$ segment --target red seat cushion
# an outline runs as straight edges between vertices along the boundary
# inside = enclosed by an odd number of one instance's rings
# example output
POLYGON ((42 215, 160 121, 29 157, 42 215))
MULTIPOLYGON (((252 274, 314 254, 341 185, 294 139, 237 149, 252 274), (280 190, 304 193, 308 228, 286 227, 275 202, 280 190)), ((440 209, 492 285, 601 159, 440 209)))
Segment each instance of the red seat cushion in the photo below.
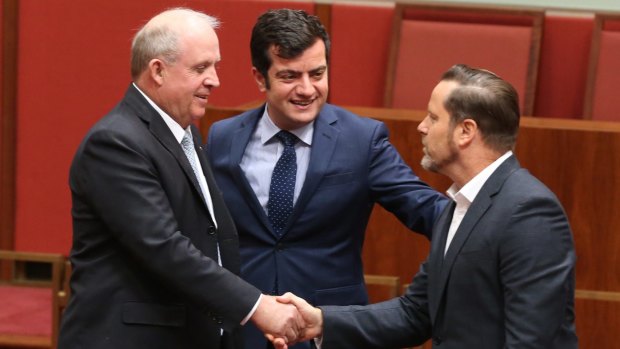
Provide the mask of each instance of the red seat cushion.
POLYGON ((48 288, 24 287, 0 285, 0 298, 3 304, 0 308, 0 334, 5 335, 34 336, 51 337, 52 309, 52 291, 48 288))

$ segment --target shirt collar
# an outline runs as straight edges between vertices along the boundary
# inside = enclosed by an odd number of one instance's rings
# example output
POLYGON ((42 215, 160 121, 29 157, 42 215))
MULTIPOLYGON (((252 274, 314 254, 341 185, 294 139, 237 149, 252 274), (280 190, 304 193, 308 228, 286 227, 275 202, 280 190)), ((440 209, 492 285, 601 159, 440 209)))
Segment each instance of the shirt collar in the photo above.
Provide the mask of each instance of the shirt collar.
POLYGON ((460 189, 453 183, 446 193, 452 199, 458 203, 456 204, 463 203, 471 204, 487 180, 504 161, 513 154, 512 151, 508 151, 480 172, 460 189))
MULTIPOLYGON (((267 106, 266 106, 257 127, 259 134, 261 138, 261 143, 263 145, 271 140, 281 129, 276 126, 273 122, 269 116, 268 110, 267 106)), ((308 124, 297 129, 292 130, 288 130, 300 139, 304 143, 309 146, 312 144, 312 140, 314 128, 314 121, 308 124)))
POLYGON ((178 143, 180 144, 186 132, 192 135, 190 126, 187 127, 187 129, 183 129, 180 125, 165 112, 158 106, 142 91, 138 87, 134 82, 133 85, 143 96, 152 107, 156 110, 173 134, 178 143))

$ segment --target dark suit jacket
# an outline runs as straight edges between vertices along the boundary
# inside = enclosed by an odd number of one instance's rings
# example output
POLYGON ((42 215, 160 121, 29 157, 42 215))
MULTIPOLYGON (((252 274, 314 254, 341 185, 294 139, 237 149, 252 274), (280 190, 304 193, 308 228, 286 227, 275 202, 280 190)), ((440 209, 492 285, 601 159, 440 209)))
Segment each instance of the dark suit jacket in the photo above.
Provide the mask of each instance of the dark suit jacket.
POLYGON ((574 325, 574 272, 575 256, 571 231, 563 209, 554 194, 518 164, 514 157, 509 157, 489 178, 468 210, 444 258, 444 248, 454 206, 449 205, 438 220, 434 230, 438 237, 433 240, 430 254, 403 297, 365 307, 323 307, 324 321, 323 349, 368 348, 398 348, 419 344, 432 336, 434 347, 445 349, 487 349, 510 348, 567 349, 578 348, 574 325))
MULTIPOLYGON (((74 230, 71 257, 73 272, 71 279, 72 296, 63 317, 59 348, 219 348, 221 339, 232 342, 241 321, 250 312, 261 292, 235 275, 239 270, 238 236, 202 151, 197 149, 212 197, 217 224, 217 230, 213 225, 196 178, 181 147, 161 117, 134 87, 130 86, 123 100, 90 130, 78 149, 70 170, 70 182, 73 204, 72 210, 74 230), (217 263, 217 242, 220 249, 224 269, 217 263), (226 331, 225 337, 220 336, 221 327, 226 331)), ((201 144, 198 130, 193 127, 194 144, 201 144)))
MULTIPOLYGON (((215 176, 239 231, 242 262, 242 277, 266 293, 281 294, 290 291, 316 305, 333 304, 366 304, 368 299, 363 277, 362 248, 368 219, 375 202, 392 212, 408 227, 418 232, 430 234, 433 222, 445 205, 447 198, 429 187, 414 174, 388 140, 388 132, 384 124, 373 119, 359 117, 341 108, 326 104, 315 121, 313 139, 307 175, 287 227, 281 237, 275 234, 265 212, 259 203, 240 166, 245 149, 259 119, 263 114, 265 106, 216 123, 210 129, 207 150, 215 176)), ((247 327, 246 349, 264 348, 265 339, 258 330, 252 331, 247 327)))

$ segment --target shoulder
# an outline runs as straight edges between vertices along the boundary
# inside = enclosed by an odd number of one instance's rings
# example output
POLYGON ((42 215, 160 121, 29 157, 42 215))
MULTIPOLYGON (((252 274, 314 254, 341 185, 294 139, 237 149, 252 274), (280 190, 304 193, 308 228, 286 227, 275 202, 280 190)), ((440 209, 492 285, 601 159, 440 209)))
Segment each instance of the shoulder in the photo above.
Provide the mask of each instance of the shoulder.
POLYGON ((519 168, 510 175, 506 180, 502 191, 514 196, 521 197, 523 200, 535 198, 549 198, 554 200, 558 200, 555 195, 546 185, 524 168, 519 168))
POLYGON ((326 104, 322 110, 319 117, 320 122, 323 122, 333 126, 339 129, 343 132, 349 132, 353 133, 366 132, 374 133, 378 128, 387 131, 383 122, 367 117, 358 115, 344 108, 330 104, 326 104))
POLYGON ((261 106, 261 107, 254 109, 249 110, 239 114, 214 122, 211 127, 211 132, 215 130, 229 130, 229 129, 241 127, 247 124, 255 122, 262 114, 265 106, 261 106))

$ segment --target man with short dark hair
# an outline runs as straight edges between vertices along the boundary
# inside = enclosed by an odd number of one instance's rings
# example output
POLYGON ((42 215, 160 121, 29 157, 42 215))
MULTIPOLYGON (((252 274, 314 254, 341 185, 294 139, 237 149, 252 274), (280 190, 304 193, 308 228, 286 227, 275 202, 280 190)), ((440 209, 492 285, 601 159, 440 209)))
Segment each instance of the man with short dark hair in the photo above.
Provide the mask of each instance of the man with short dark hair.
MULTIPOLYGON (((362 263, 362 251, 366 227, 374 204, 378 203, 397 217, 410 229, 430 236, 433 223, 448 199, 429 187, 414 174, 388 140, 388 131, 384 124, 373 119, 360 117, 338 107, 327 104, 330 40, 318 18, 298 10, 280 9, 266 12, 259 17, 252 31, 251 48, 254 77, 260 91, 265 92, 266 104, 238 116, 215 123, 210 129, 207 150, 216 178, 239 231, 243 278, 268 294, 282 294, 289 291, 301 295, 315 305, 368 303, 362 263)), ((268 344, 261 331, 246 327, 246 349, 264 349, 268 344)), ((302 343, 295 348, 309 348, 309 343, 302 343)))

